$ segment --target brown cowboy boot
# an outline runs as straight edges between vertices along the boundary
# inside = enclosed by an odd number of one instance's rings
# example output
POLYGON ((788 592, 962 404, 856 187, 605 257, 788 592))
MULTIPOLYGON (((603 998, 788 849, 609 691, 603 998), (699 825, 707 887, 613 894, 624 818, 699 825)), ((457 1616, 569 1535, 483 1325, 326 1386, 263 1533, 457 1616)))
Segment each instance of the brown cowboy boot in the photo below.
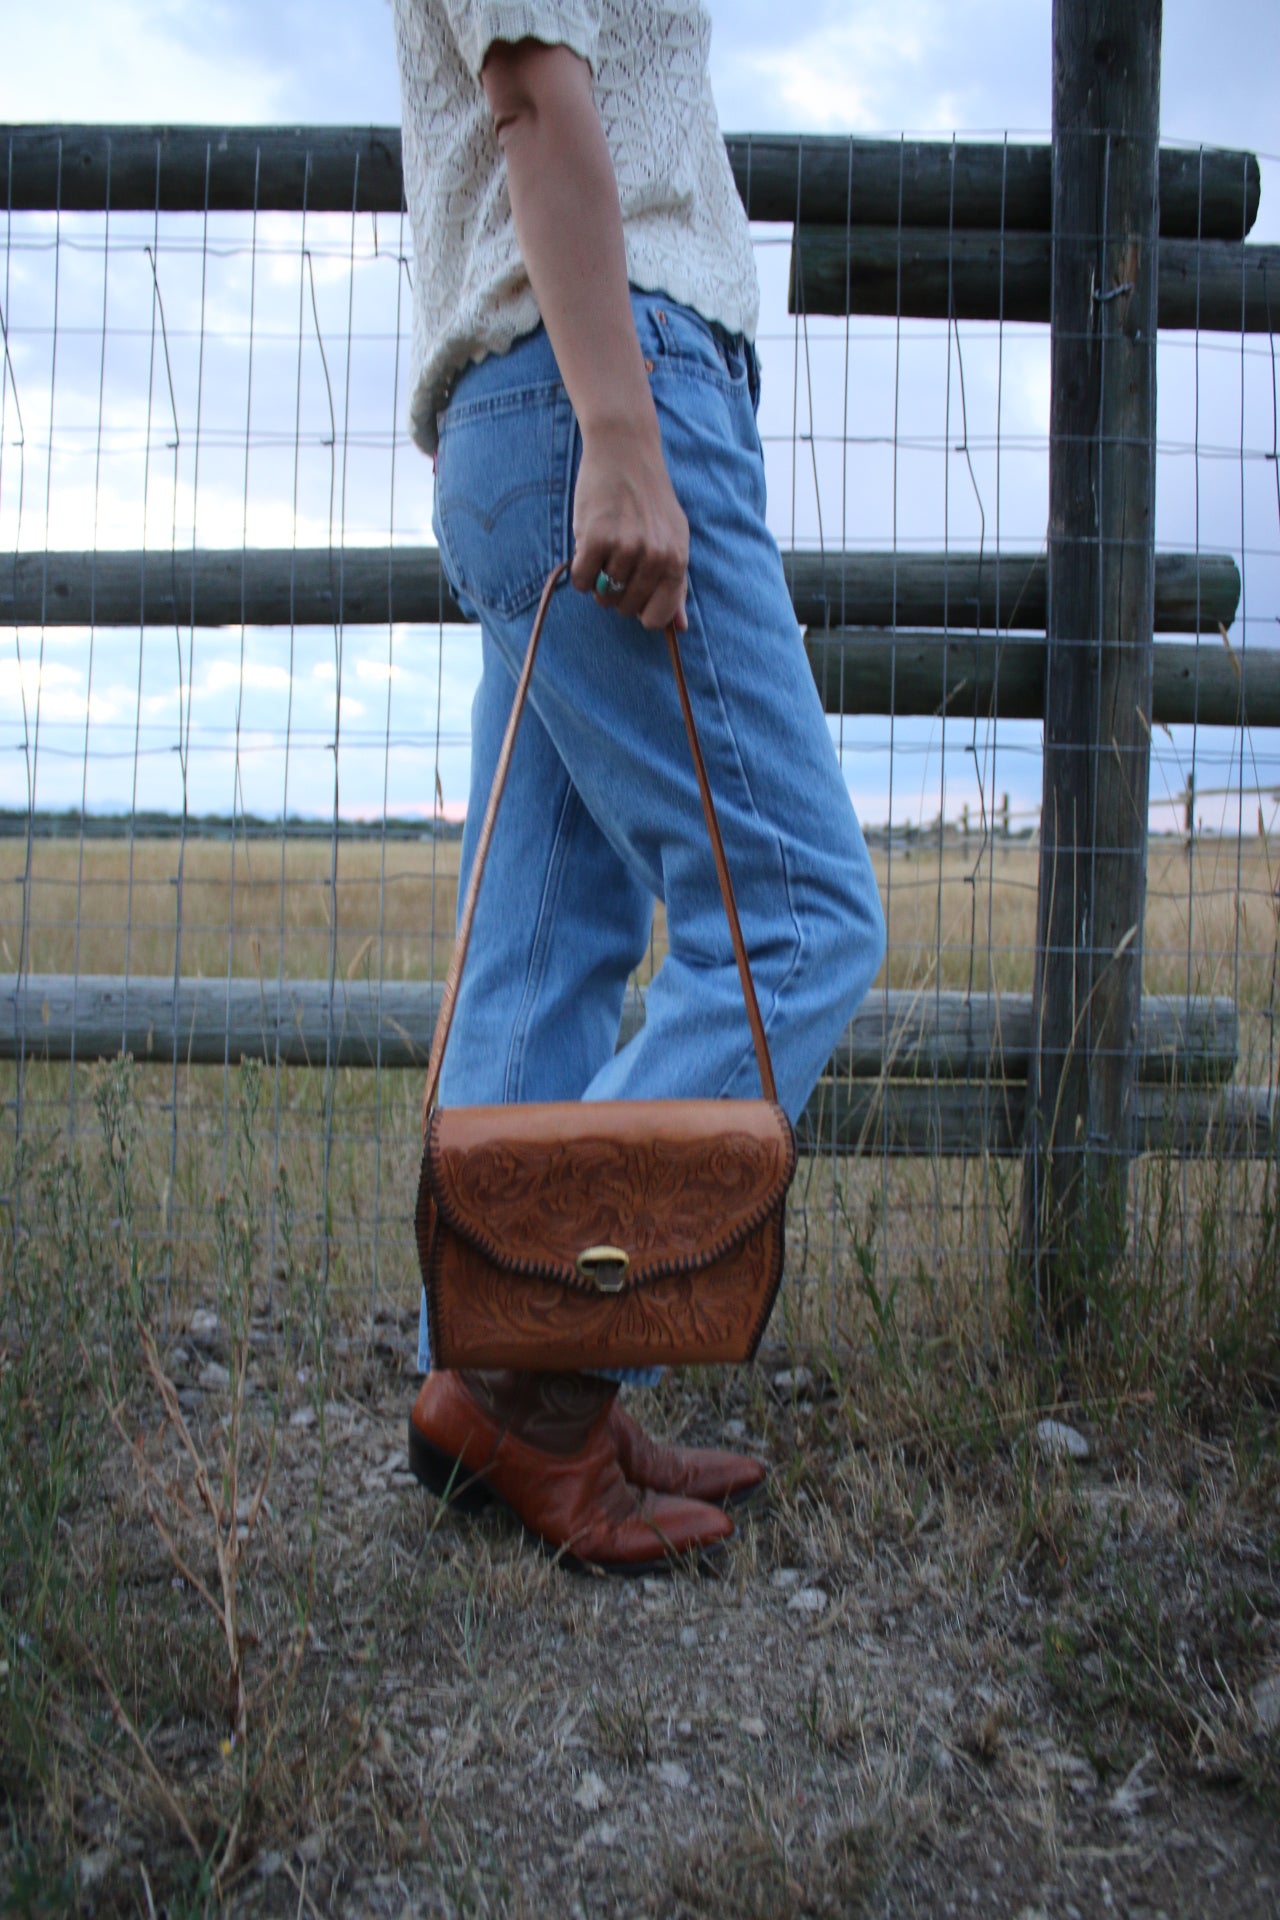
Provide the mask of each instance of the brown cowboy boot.
POLYGON ((751 1458, 721 1449, 683 1447, 655 1442, 615 1400, 610 1409, 608 1424, 623 1473, 633 1485, 664 1494, 678 1495, 720 1506, 743 1501, 755 1493, 766 1479, 765 1465, 751 1458))
POLYGON ((723 1512, 696 1500, 653 1493, 630 1485, 622 1473, 609 1422, 615 1389, 611 1383, 576 1374, 470 1373, 436 1370, 425 1379, 410 1417, 409 1445, 411 1470, 431 1491, 469 1513, 496 1499, 510 1510, 530 1534, 569 1563, 617 1573, 657 1572, 677 1559, 703 1555, 723 1545, 734 1529, 723 1512))

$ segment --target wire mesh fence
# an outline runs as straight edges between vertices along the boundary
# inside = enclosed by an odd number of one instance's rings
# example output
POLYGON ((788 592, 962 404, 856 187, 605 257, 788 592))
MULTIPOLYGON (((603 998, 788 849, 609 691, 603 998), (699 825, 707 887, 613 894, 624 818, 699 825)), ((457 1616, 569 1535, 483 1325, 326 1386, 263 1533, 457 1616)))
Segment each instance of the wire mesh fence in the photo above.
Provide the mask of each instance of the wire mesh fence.
MULTIPOLYGON (((5 1201, 20 1232, 42 1164, 97 1142, 102 1060, 130 1051, 144 1228, 158 1281, 199 1289, 233 1149, 241 1053, 262 1058, 267 1262, 278 1259, 274 1172, 285 1166, 307 1249, 357 1316, 412 1306, 418 1288, 411 1230, 422 1065, 450 947, 478 648, 430 554, 431 470, 405 431, 412 292, 395 136, 228 136, 9 132, 0 386, 0 945, 5 973, 5 1201)), ((902 1287, 994 1305, 1014 1249, 1035 948, 1043 700, 1049 391, 1047 147, 738 138, 729 147, 753 226, 763 297, 761 434, 776 532, 849 785, 873 850, 889 927, 887 967, 804 1119, 788 1313, 807 1337, 848 1338, 866 1304, 902 1287)), ((1279 719, 1280 525, 1272 249, 1249 242, 1260 176, 1247 155, 1164 156, 1158 364, 1156 662, 1132 1247, 1192 1284, 1210 1256, 1230 1275, 1268 1232, 1278 907, 1270 844, 1280 799, 1279 719)), ((647 974, 663 955, 660 912, 647 974)))

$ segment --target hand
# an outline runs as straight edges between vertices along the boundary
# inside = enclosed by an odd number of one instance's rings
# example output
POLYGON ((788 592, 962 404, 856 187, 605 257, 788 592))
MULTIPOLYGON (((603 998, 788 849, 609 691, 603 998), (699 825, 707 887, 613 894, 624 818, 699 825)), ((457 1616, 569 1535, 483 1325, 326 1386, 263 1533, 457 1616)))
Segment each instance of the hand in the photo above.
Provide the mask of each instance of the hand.
POLYGON ((592 593, 602 571, 624 586, 621 594, 595 595, 599 604, 626 616, 637 617, 648 630, 663 630, 670 623, 685 632, 689 528, 663 461, 655 420, 653 434, 635 430, 634 422, 583 433, 583 448, 574 500, 574 553, 570 580, 579 591, 592 593))

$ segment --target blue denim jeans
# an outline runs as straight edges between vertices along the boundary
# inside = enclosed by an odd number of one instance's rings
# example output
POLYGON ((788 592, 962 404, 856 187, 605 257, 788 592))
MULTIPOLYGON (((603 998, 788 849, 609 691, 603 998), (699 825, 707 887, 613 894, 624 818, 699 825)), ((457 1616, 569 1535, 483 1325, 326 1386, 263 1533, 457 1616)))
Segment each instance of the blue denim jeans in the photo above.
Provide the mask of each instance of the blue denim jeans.
MULTIPOLYGON (((759 1096, 759 1076, 670 661, 663 637, 601 608, 566 584, 552 601, 486 869, 439 1092, 442 1106, 580 1099, 759 1096), (617 1050, 625 986, 647 950, 655 898, 665 903, 669 950, 647 991, 644 1027, 617 1050)), ((634 292, 631 301, 659 418, 667 469, 690 524, 688 622, 680 647, 783 1105, 794 1120, 883 959, 884 928, 875 877, 839 766, 766 517, 754 350, 662 296, 634 292)), ((434 524, 445 570, 461 605, 482 627, 483 674, 473 707, 471 791, 460 859, 462 896, 538 594, 551 568, 570 556, 579 431, 544 329, 464 372, 440 424, 434 524)), ((430 1365, 424 1313, 418 1358, 430 1365)))

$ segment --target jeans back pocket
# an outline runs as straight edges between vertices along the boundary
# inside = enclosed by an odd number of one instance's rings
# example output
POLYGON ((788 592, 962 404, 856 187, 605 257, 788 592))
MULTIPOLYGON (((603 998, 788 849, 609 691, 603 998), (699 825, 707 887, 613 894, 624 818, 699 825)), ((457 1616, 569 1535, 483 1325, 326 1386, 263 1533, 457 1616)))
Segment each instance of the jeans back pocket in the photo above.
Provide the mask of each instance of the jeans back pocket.
POLYGON ((509 618, 534 604, 551 569, 569 555, 571 473, 575 430, 567 395, 558 381, 488 394, 473 403, 453 401, 442 416, 437 467, 435 523, 445 569, 451 581, 478 610, 509 618))

